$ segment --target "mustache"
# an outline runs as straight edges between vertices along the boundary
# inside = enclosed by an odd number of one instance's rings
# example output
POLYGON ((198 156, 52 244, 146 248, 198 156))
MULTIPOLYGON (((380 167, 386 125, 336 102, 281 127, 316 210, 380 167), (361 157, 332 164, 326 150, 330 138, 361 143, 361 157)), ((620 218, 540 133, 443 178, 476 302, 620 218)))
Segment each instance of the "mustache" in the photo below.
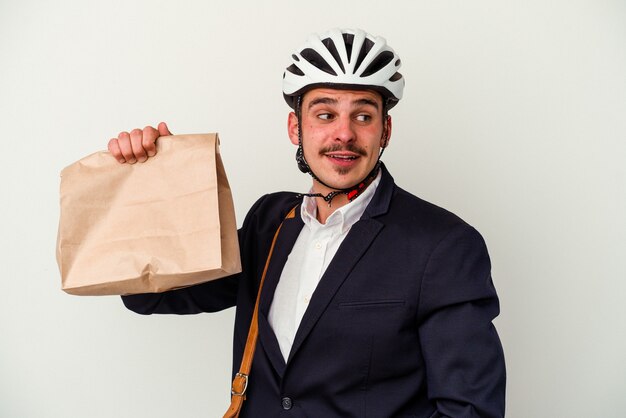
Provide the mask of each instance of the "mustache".
POLYGON ((362 148, 354 144, 347 144, 345 145, 335 144, 330 146, 323 148, 319 151, 319 155, 323 155, 327 153, 333 152, 344 151, 348 151, 356 154, 362 156, 367 156, 367 152, 362 148))

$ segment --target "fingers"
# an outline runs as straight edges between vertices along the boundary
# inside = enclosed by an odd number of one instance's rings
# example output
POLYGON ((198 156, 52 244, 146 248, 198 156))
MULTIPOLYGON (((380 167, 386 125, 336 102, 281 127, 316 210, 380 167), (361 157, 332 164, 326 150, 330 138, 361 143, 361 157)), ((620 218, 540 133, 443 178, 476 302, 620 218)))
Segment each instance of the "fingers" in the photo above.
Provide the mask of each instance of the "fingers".
POLYGON ((128 163, 133 164, 137 162, 145 162, 149 157, 153 157, 157 153, 156 146, 156 140, 161 136, 165 136, 172 135, 165 122, 161 122, 156 130, 153 126, 146 126, 143 130, 139 129, 133 129, 130 133, 125 131, 120 133, 117 138, 112 138, 108 144, 108 149, 116 160, 121 163, 128 163))
POLYGON ((143 136, 141 144, 143 148, 149 157, 155 156, 156 152, 156 141, 160 135, 159 136, 159 131, 151 126, 146 126, 143 131, 143 136))
POLYGON ((126 162, 133 164, 137 161, 132 149, 131 140, 130 136, 128 132, 121 132, 118 136, 118 144, 120 148, 122 154, 126 162))
POLYGON ((145 162, 148 158, 146 150, 143 147, 143 131, 139 129, 133 129, 130 133, 130 140, 132 152, 137 160, 137 161, 141 162, 145 162))
POLYGON ((160 136, 167 136, 172 135, 168 128, 166 123, 164 122, 160 122, 158 126, 158 131, 160 136))
POLYGON ((118 143, 118 138, 113 138, 109 141, 108 145, 108 149, 116 160, 120 163, 124 163, 127 161, 126 160, 122 154, 121 150, 118 143))

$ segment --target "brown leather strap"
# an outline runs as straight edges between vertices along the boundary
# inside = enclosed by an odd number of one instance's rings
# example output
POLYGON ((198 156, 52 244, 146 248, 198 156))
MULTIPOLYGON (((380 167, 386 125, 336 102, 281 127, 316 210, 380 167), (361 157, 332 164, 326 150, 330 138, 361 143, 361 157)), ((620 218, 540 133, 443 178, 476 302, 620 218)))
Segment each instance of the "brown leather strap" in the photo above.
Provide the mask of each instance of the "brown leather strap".
MULTIPOLYGON (((254 310, 241 363, 239 372, 235 376, 232 383, 231 392, 231 405, 222 418, 234 418, 238 417, 244 401, 246 398, 245 394, 248 386, 248 378, 254 355, 258 334, 258 310, 261 293, 266 274, 271 258, 277 238, 282 227, 282 221, 273 238, 261 278, 258 291, 254 310)), ((285 219, 294 218, 297 205, 287 215, 285 219)))

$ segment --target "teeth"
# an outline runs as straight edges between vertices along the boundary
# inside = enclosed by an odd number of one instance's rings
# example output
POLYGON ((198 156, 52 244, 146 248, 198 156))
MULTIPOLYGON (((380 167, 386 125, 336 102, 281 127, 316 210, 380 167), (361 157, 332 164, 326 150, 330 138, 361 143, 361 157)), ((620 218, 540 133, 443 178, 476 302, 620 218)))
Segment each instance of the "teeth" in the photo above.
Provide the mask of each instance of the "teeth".
POLYGON ((331 155, 332 158, 337 158, 339 159, 352 160, 357 158, 353 156, 347 156, 331 155))

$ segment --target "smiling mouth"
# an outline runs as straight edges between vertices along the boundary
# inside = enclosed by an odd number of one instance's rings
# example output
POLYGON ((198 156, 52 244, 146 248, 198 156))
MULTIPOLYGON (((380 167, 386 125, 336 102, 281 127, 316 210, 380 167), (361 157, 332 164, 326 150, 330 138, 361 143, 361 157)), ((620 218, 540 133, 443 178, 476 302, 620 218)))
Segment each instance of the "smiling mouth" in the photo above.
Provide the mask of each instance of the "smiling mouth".
POLYGON ((348 155, 330 154, 325 154, 327 157, 344 161, 348 161, 355 160, 360 157, 357 155, 348 155))

